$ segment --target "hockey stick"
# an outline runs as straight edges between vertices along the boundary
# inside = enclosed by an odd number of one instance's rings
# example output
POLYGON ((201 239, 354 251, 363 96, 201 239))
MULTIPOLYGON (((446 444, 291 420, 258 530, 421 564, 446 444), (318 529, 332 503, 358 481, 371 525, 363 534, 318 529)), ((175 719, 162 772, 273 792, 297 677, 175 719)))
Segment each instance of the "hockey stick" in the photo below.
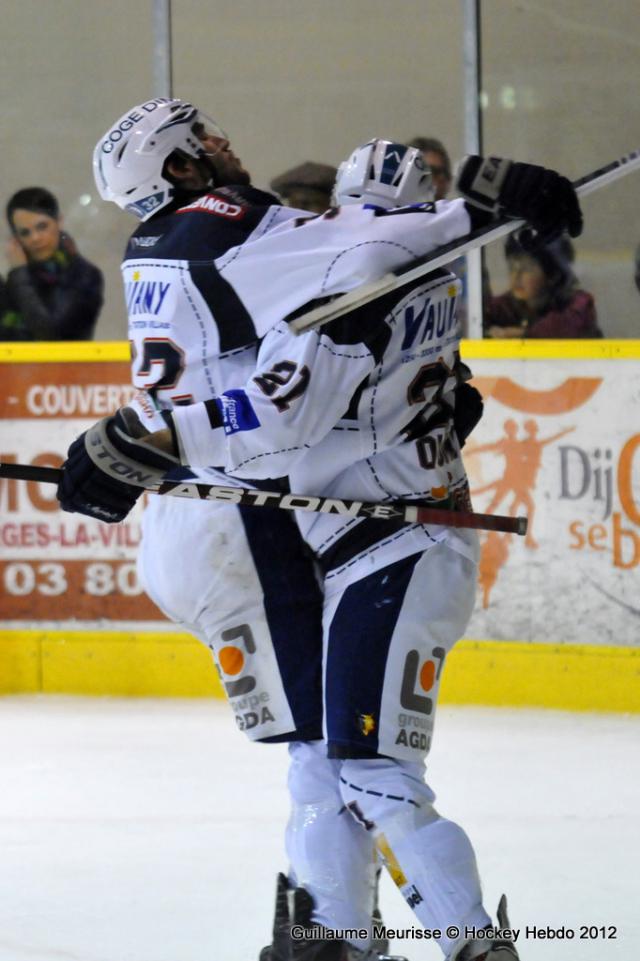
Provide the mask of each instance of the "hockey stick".
MULTIPOLYGON (((152 493, 206 500, 211 500, 244 506, 265 507, 385 520, 399 520, 413 524, 432 524, 524 535, 527 530, 527 518, 475 513, 421 505, 414 502, 392 501, 385 503, 375 503, 316 496, 291 494, 238 487, 227 487, 191 482, 165 482, 160 485, 144 488, 152 493)), ((19 464, 0 463, 0 478, 58 484, 62 478, 63 469, 19 464)))
MULTIPOLYGON (((473 231, 464 237, 437 248, 430 253, 385 275, 378 280, 364 284, 347 293, 336 296, 324 303, 290 320, 289 327, 296 334, 321 326, 337 318, 417 279, 451 262, 458 257, 501 238, 522 227, 525 221, 506 219, 473 231)), ((579 197, 583 197, 615 181, 640 168, 640 150, 636 150, 572 183, 579 197)))

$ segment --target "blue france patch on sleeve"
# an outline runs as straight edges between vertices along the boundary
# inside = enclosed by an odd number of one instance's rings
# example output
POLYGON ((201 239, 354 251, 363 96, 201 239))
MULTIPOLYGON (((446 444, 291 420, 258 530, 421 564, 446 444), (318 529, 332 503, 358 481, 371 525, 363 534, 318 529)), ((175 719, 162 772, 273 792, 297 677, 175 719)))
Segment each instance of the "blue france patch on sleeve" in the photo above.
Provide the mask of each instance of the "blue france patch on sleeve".
POLYGON ((227 435, 242 431, 253 430, 260 426, 260 422, 244 390, 237 389, 224 392, 218 399, 218 404, 221 410, 224 429, 227 435))

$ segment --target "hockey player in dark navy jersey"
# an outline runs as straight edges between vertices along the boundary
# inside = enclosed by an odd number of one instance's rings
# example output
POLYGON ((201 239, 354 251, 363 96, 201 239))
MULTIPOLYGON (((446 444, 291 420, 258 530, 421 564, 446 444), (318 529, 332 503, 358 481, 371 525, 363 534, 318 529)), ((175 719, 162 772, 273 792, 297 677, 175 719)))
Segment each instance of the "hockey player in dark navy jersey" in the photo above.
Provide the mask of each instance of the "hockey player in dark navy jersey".
MULTIPOLYGON (((222 274, 226 253, 289 220, 311 214, 281 206, 275 197, 250 185, 249 176, 216 123, 188 103, 159 98, 133 108, 102 137, 95 150, 94 170, 99 192, 141 221, 128 242, 122 266, 132 354, 132 378, 139 391, 132 407, 148 426, 176 407, 217 396, 246 377, 256 363, 258 333, 250 315, 222 274)), ((150 495, 142 520, 143 534, 138 563, 141 580, 148 594, 170 618, 205 642, 213 652, 238 727, 255 741, 292 741, 296 746, 322 744, 321 657, 321 599, 313 562, 290 514, 150 495)), ((341 910, 335 920, 345 927, 370 929, 375 893, 374 844, 352 820, 318 806, 313 817, 315 825, 329 824, 315 843, 322 871, 341 910)), ((296 751, 291 767, 292 813, 287 833, 289 850, 303 843, 300 826, 309 819, 298 785, 311 777, 332 779, 332 761, 296 751)), ((141 492, 124 487, 93 513, 99 519, 118 522, 141 492)), ((229 483, 228 479, 207 469, 173 475, 229 483)), ((72 509, 87 509, 90 493, 82 482, 72 509)), ((370 961, 377 957, 375 944, 367 937, 357 939, 370 961)), ((306 831, 304 843, 313 846, 313 832, 306 831)))
MULTIPOLYGON (((161 421, 137 417, 135 430, 160 428, 152 437, 155 453, 135 439, 130 410, 97 425, 72 446, 60 495, 64 507, 88 512, 122 496, 117 477, 110 475, 94 452, 107 447, 166 473, 173 464, 213 465, 242 480, 289 475, 298 492, 365 499, 372 489, 381 499, 401 496, 456 503, 467 496, 455 414, 463 372, 455 314, 456 279, 441 272, 372 306, 295 339, 283 319, 316 298, 348 290, 461 235, 500 214, 528 220, 545 238, 565 228, 579 234, 582 218, 572 185, 553 171, 500 159, 473 157, 464 162, 457 186, 465 198, 394 211, 360 204, 342 206, 322 217, 287 220, 273 207, 246 236, 213 258, 212 269, 240 302, 260 340, 254 369, 246 377, 184 407, 176 403, 161 421)), ((349 937, 323 937, 322 927, 343 930, 338 869, 324 873, 329 834, 313 834, 318 811, 333 810, 336 828, 347 813, 363 837, 372 839, 423 928, 432 932, 449 961, 513 961, 518 955, 509 937, 504 901, 499 905, 497 930, 483 905, 474 851, 463 829, 438 814, 423 775, 444 658, 467 625, 475 592, 477 544, 472 534, 420 524, 373 533, 369 523, 315 515, 298 523, 324 570, 324 734, 326 743, 299 741, 292 752, 291 793, 301 817, 289 825, 290 878, 280 880, 279 919, 269 957, 279 961, 343 961, 349 953, 349 937), (287 933, 287 883, 296 885, 291 914, 317 925, 298 940, 287 933)), ((382 152, 381 174, 368 163, 364 169, 385 184, 393 153, 401 166, 402 151, 382 152)), ((135 203, 154 203, 152 189, 162 198, 163 185, 153 183, 135 203)), ((207 300, 195 303, 193 330, 207 300)), ((198 216, 224 217, 211 210, 198 216)))

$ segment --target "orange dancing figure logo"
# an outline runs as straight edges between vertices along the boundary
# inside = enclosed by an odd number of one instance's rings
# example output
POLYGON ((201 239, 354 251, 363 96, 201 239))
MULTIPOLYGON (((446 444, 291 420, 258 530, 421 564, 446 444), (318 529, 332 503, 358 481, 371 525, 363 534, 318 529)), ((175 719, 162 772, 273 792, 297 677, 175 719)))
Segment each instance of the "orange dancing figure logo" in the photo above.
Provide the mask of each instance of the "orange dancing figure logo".
MULTIPOLYGON (((531 550, 536 550, 538 545, 533 532, 536 509, 533 493, 536 487, 545 448, 575 429, 570 427, 543 438, 539 437, 539 424, 531 415, 552 416, 566 414, 588 402, 600 387, 601 378, 567 378, 555 388, 537 390, 526 387, 507 377, 478 377, 473 380, 487 402, 490 398, 510 409, 529 416, 523 423, 524 434, 520 436, 518 423, 511 417, 504 421, 504 435, 496 441, 476 446, 471 443, 465 448, 464 459, 476 454, 490 452, 504 458, 501 476, 489 483, 483 484, 481 480, 472 489, 473 495, 494 491, 485 513, 494 513, 502 502, 511 497, 507 510, 512 517, 522 510, 526 511, 528 518, 528 530, 524 545, 531 550)), ((489 605, 490 595, 500 571, 507 564, 513 535, 490 532, 483 536, 479 569, 479 580, 485 610, 489 605)))
MULTIPOLYGON (((535 503, 532 493, 536 486, 544 447, 575 429, 570 427, 543 439, 538 438, 538 423, 531 418, 524 422, 524 437, 518 437, 518 425, 511 417, 504 422, 504 436, 497 441, 469 448, 467 456, 491 451, 504 458, 503 475, 496 480, 472 490, 472 496, 493 490, 493 496, 485 511, 490 514, 495 512, 504 499, 513 495, 507 510, 514 517, 520 509, 524 509, 528 517, 528 528, 525 540, 526 547, 536 550, 539 546, 533 535, 533 525, 535 514, 535 503)), ((491 592, 497 581, 499 573, 508 560, 511 535, 491 531, 482 539, 479 567, 479 581, 482 592, 482 609, 488 609, 491 592)))
POLYGON ((494 442, 470 448, 467 456, 490 451, 496 452, 504 458, 504 468, 502 477, 481 487, 472 489, 472 496, 494 489, 494 494, 485 512, 491 514, 509 494, 513 494, 513 498, 507 510, 511 516, 515 516, 519 508, 525 508, 529 522, 525 543, 530 549, 536 549, 538 544, 533 536, 533 525, 535 513, 535 503, 531 493, 535 488, 542 460, 542 452, 544 447, 571 432, 575 428, 567 428, 545 439, 538 439, 538 423, 531 418, 524 423, 525 434, 523 438, 518 438, 518 426, 513 419, 507 419, 504 423, 504 437, 494 442))

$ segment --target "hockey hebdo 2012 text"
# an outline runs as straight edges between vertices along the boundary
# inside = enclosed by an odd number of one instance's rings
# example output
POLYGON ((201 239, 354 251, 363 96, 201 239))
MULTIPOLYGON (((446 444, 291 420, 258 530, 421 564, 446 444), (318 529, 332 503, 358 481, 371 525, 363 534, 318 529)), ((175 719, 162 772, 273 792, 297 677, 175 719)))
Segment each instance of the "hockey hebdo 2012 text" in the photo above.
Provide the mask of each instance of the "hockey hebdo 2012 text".
MULTIPOLYGON (((455 925, 448 926, 444 933, 448 939, 453 940, 463 937, 489 941, 498 940, 517 942, 521 935, 527 940, 574 940, 577 936, 578 940, 617 939, 617 927, 613 925, 592 925, 579 925, 578 930, 568 926, 553 927, 549 925, 528 925, 523 928, 502 928, 492 927, 480 928, 470 925, 462 927, 455 925)), ((368 929, 345 929, 337 930, 316 926, 307 929, 304 925, 292 925, 291 930, 292 940, 367 940, 369 936, 368 929)), ((374 924, 371 936, 376 939, 385 938, 389 940, 409 939, 414 940, 440 940, 443 936, 442 929, 427 929, 419 927, 397 928, 387 927, 383 924, 374 924)))

